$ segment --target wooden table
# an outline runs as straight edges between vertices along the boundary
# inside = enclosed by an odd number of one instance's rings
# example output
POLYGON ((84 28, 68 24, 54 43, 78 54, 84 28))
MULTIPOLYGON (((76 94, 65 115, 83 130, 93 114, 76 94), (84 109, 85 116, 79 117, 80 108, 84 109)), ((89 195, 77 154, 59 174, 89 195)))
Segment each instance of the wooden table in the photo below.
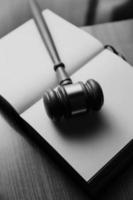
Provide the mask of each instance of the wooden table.
POLYGON ((100 25, 96 25, 89 27, 84 27, 84 31, 85 30, 97 38, 105 44, 110 44, 112 45, 127 58, 128 62, 133 65, 133 36, 132 38, 133 32, 133 20, 126 20, 124 21, 111 23, 107 23, 100 25))
MULTIPOLYGON (((0 133, 0 199, 5 200, 48 200, 88 200, 91 198, 89 196, 76 181, 75 181, 50 157, 47 154, 40 146, 26 137, 26 136, 19 134, 11 128, 10 132, 0 133)), ((129 20, 116 23, 112 23, 90 27, 85 27, 84 29, 101 40, 104 44, 111 44, 117 48, 120 52, 124 54, 128 61, 133 65, 133 20, 129 20)), ((121 176, 114 180, 110 186, 106 189, 100 199, 117 200, 128 200, 132 199, 133 195, 133 163, 129 168, 125 170, 121 176)))

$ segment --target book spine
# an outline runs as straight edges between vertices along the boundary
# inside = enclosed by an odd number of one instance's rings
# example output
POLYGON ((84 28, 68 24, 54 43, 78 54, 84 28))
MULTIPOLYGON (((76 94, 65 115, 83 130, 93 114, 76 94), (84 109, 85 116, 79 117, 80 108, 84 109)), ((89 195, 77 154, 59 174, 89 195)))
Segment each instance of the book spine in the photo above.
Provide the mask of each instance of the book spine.
POLYGON ((122 55, 119 51, 115 50, 117 49, 115 48, 111 45, 108 44, 104 46, 104 49, 106 49, 110 50, 115 54, 119 56, 125 61, 127 62, 127 60, 124 55, 122 55))
POLYGON ((94 177, 91 178, 93 179, 88 180, 88 184, 89 190, 90 190, 92 195, 94 195, 100 193, 104 190, 105 186, 107 187, 111 184, 114 179, 121 175, 122 172, 129 166, 133 159, 133 140, 131 140, 128 144, 113 157, 100 171, 96 173, 94 177))

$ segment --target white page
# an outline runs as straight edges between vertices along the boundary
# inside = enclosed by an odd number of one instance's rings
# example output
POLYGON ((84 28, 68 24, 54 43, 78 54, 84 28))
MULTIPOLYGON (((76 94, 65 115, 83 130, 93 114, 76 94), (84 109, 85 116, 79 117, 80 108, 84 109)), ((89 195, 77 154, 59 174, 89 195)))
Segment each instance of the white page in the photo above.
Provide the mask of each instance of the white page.
POLYGON ((103 107, 101 111, 98 115, 94 115, 89 117, 89 115, 78 118, 74 120, 69 121, 63 124, 56 125, 47 117, 44 106, 42 100, 39 101, 21 115, 53 148, 88 182, 100 169, 130 141, 133 137, 133 70, 131 66, 126 62, 108 50, 105 50, 98 55, 92 60, 72 76, 73 80, 77 81, 80 80, 85 81, 90 78, 92 78, 99 82, 103 89, 105 101, 103 107))
MULTIPOLYGON (((39 99, 44 93, 46 89, 54 87, 57 83, 57 79, 54 71, 52 62, 48 54, 33 20, 31 20, 26 23, 9 34, 0 40, 0 92, 17 110, 20 113, 27 109, 31 105, 39 99)), ((96 39, 87 33, 66 21, 55 14, 49 10, 45 10, 42 15, 44 15, 58 50, 69 74, 73 73, 75 71, 82 66, 91 58, 103 48, 103 45, 96 39)))

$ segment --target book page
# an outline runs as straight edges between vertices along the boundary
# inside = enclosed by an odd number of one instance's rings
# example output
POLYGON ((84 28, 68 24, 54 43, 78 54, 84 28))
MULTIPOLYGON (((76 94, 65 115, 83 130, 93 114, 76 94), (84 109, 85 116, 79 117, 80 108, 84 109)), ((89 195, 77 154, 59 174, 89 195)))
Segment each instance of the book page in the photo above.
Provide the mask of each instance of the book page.
MULTIPOLYGON (((53 64, 49 55, 43 43, 34 21, 30 20, 0 40, 0 93, 16 108, 19 113, 23 112, 25 110, 39 99, 44 93, 47 89, 55 87, 57 84, 57 80, 56 75, 53 69, 53 64)), ((102 50, 103 46, 99 41, 87 33, 66 21, 49 10, 45 10, 43 13, 48 25, 58 50, 62 60, 65 63, 67 72, 71 74, 77 70, 81 67, 97 53, 102 50)))
POLYGON ((35 104, 21 115, 49 144, 87 181, 89 180, 117 154, 133 137, 133 69, 129 64, 119 57, 108 50, 104 50, 93 59, 89 62, 72 76, 73 80, 76 81, 82 80, 84 82, 89 79, 93 79, 99 82, 103 90, 104 94, 104 104, 102 109, 99 113, 95 113, 82 116, 60 123, 56 124, 51 121, 48 117, 45 110, 44 104, 42 99, 35 104))

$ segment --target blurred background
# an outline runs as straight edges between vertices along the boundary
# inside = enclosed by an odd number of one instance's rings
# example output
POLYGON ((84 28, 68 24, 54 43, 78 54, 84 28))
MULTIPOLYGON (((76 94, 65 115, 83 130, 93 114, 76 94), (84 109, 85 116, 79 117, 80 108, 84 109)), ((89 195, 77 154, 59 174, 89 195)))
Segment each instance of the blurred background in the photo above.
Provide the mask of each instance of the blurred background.
MULTIPOLYGON (((96 24, 103 23, 111 21, 116 21, 126 19, 133 18, 133 0, 37 0, 39 3, 42 9, 48 8, 52 10, 74 24, 78 26, 83 26, 96 24)), ((13 29, 17 27, 29 19, 31 16, 30 10, 28 6, 28 0, 1 0, 0 3, 0 37, 1 37, 12 30, 13 29)))

